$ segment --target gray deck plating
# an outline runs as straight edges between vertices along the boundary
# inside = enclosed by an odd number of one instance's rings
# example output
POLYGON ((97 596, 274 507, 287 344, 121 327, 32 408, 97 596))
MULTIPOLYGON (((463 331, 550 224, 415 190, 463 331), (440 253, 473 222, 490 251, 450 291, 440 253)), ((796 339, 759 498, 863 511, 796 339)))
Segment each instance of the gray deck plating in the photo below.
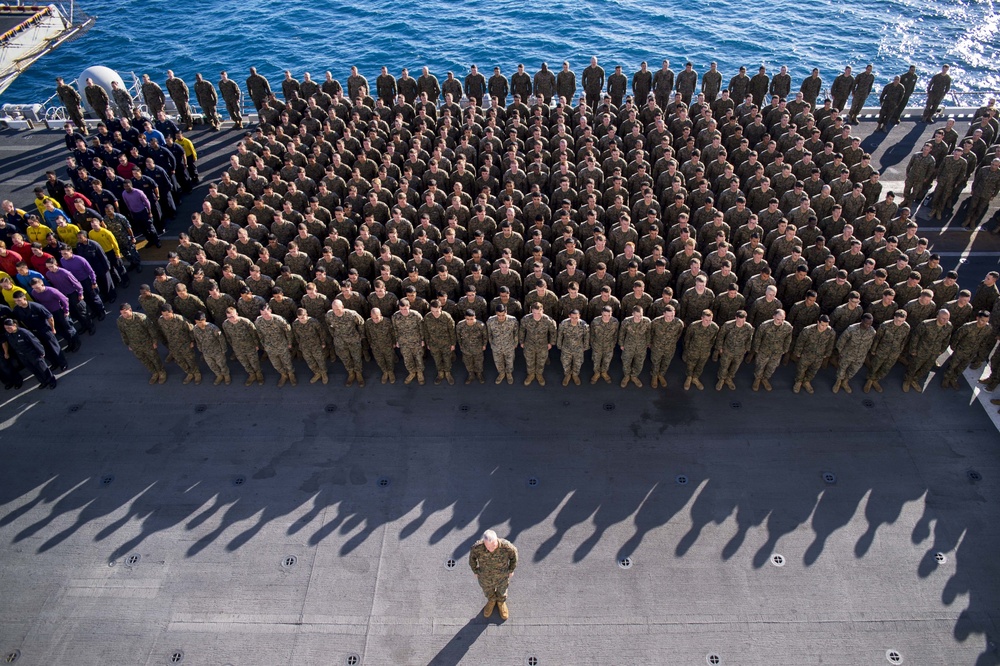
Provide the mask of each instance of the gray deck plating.
MULTIPOLYGON (((149 387, 140 365, 121 346, 110 317, 75 356, 57 391, 25 391, 0 406, 0 590, 0 654, 23 664, 351 664, 507 664, 705 664, 710 654, 727 664, 885 664, 892 649, 908 664, 998 664, 998 433, 968 392, 901 393, 899 368, 885 383, 885 394, 830 395, 831 374, 822 373, 814 396, 792 394, 787 370, 779 371, 773 393, 752 393, 746 371, 737 378, 738 392, 682 392, 676 363, 666 390, 514 385, 452 386, 342 388, 340 368, 329 387, 318 385, 243 388, 239 371, 232 387, 182 386, 175 368, 167 385, 149 387), (489 526, 516 542, 522 558, 511 588, 511 618, 504 624, 477 616, 483 600, 465 562, 469 545, 489 526)), ((0 195, 24 202, 38 174, 64 157, 61 139, 54 133, 2 134, 5 176, 0 195)), ((927 130, 923 124, 908 124, 875 149, 891 180, 927 130)), ((997 237, 979 233, 960 271, 965 285, 996 264, 997 237)), ((196 134, 205 174, 224 164, 235 134, 196 134)), ((965 253, 969 234, 944 231, 933 237, 937 249, 965 253)))

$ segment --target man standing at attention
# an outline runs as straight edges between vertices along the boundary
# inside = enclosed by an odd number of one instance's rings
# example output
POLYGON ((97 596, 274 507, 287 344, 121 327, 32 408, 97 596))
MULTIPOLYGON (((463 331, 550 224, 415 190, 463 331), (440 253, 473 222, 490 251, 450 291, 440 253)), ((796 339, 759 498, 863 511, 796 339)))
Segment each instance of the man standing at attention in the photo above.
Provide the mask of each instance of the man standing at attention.
POLYGON ((483 533, 482 538, 473 545, 469 557, 469 564, 488 600, 483 610, 484 617, 490 617, 494 608, 498 608, 501 620, 508 620, 509 612, 506 602, 509 581, 517 565, 518 555, 516 547, 506 539, 500 539, 493 530, 488 530, 483 533))

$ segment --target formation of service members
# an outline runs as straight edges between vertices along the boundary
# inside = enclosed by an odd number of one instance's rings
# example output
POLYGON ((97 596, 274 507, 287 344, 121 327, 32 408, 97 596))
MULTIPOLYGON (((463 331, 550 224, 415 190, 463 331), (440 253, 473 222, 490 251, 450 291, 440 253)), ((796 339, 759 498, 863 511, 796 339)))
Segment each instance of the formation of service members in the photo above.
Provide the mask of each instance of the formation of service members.
MULTIPOLYGON (((164 301, 144 309, 155 323, 181 299, 200 299, 188 311, 221 328, 252 382, 263 382, 258 357, 264 351, 284 381, 295 381, 288 358, 302 355, 291 321, 316 331, 308 344, 313 381, 328 381, 328 362, 341 361, 349 384, 364 385, 363 363, 374 357, 385 383, 392 381, 401 355, 409 382, 423 383, 427 355, 434 361, 435 383, 450 382, 457 350, 467 367, 467 382, 483 381, 484 351, 491 348, 498 381, 513 382, 513 359, 519 346, 527 364, 526 384, 543 383, 553 346, 563 365, 563 385, 580 382, 585 353, 591 351, 594 382, 608 380, 613 356, 620 350, 624 386, 637 385, 650 349, 653 387, 666 386, 666 371, 678 349, 685 365, 685 388, 699 387, 707 361, 720 360, 717 388, 732 387, 741 363, 753 364, 753 388, 769 390, 777 367, 796 362, 795 390, 811 391, 817 371, 835 365, 835 390, 851 391, 850 379, 869 365, 868 391, 900 360, 907 366, 905 389, 921 389, 934 361, 962 329, 963 349, 944 372, 946 385, 966 366, 985 363, 1000 331, 995 272, 973 290, 961 290, 954 272, 943 269, 911 215, 935 181, 934 212, 939 217, 974 174, 975 207, 985 213, 1000 186, 997 112, 992 103, 979 110, 965 140, 950 121, 909 163, 902 203, 883 188, 851 127, 875 81, 870 67, 856 77, 846 68, 819 107, 820 73, 807 77, 793 100, 788 72, 735 76, 726 87, 715 64, 700 78, 689 63, 675 77, 666 60, 656 73, 644 66, 632 78, 633 89, 648 95, 638 103, 626 96, 629 81, 619 67, 607 78, 595 57, 581 75, 583 93, 572 107, 577 78, 566 62, 557 74, 544 67, 532 78, 521 65, 508 81, 497 67, 489 80, 474 67, 462 82, 450 72, 441 84, 425 69, 419 78, 382 72, 370 97, 368 81, 353 68, 345 89, 329 75, 322 85, 285 74, 282 102, 255 70, 246 84, 261 118, 255 133, 247 133, 152 290, 164 301), (283 334, 264 342, 258 325, 278 319, 283 334)), ((917 81, 910 71, 887 96, 904 106, 917 81)), ((945 88, 947 71, 935 76, 934 91, 945 88)), ((898 107, 884 107, 886 122, 897 120, 898 107)))

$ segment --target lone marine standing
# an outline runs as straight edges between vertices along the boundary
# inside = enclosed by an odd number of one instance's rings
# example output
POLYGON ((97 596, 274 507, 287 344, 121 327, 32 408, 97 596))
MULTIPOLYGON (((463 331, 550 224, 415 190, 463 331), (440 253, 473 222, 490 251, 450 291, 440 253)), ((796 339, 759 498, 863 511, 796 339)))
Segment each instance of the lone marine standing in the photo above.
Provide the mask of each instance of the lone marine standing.
POLYGON ((506 621, 510 614, 506 603, 508 586, 518 561, 518 553, 516 548, 511 542, 499 538, 494 530, 488 530, 483 533, 482 538, 473 545, 469 557, 469 563, 488 601, 483 610, 484 617, 490 617, 495 607, 498 608, 501 619, 506 621))

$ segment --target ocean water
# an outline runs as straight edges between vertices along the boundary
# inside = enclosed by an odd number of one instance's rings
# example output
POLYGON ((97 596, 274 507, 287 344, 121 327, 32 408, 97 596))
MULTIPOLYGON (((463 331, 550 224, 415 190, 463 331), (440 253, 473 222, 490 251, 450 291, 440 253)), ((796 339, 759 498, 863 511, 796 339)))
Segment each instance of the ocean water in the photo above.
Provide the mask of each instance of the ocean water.
MULTIPOLYGON (((354 64, 373 83, 383 64, 396 76, 404 65, 416 77, 424 64, 442 80, 449 69, 462 79, 473 62, 488 76, 497 64, 509 75, 520 61, 533 74, 544 59, 556 71, 565 59, 579 75, 595 54, 609 73, 619 63, 630 76, 644 59, 655 70, 664 56, 678 72, 689 59, 700 73, 716 60, 726 82, 744 64, 752 76, 761 63, 774 70, 786 64, 796 88, 813 66, 820 67, 825 89, 846 64, 858 69, 872 62, 879 87, 914 63, 923 83, 945 63, 951 64, 954 90, 981 93, 1000 89, 1000 15, 991 0, 772 0, 762 3, 713 0, 642 2, 635 0, 553 0, 539 4, 510 0, 426 0, 420 3, 403 0, 285 0, 277 3, 266 0, 78 0, 78 7, 99 19, 88 33, 37 62, 10 87, 0 102, 40 102, 53 94, 55 75, 74 80, 86 66, 105 65, 121 72, 148 73, 161 84, 169 67, 192 85, 196 71, 215 83, 222 68, 243 85, 248 66, 255 66, 277 89, 284 69, 291 69, 298 79, 307 70, 319 81, 327 69, 343 82, 354 64)), ((985 94, 961 100, 966 104, 977 103, 985 94)))

